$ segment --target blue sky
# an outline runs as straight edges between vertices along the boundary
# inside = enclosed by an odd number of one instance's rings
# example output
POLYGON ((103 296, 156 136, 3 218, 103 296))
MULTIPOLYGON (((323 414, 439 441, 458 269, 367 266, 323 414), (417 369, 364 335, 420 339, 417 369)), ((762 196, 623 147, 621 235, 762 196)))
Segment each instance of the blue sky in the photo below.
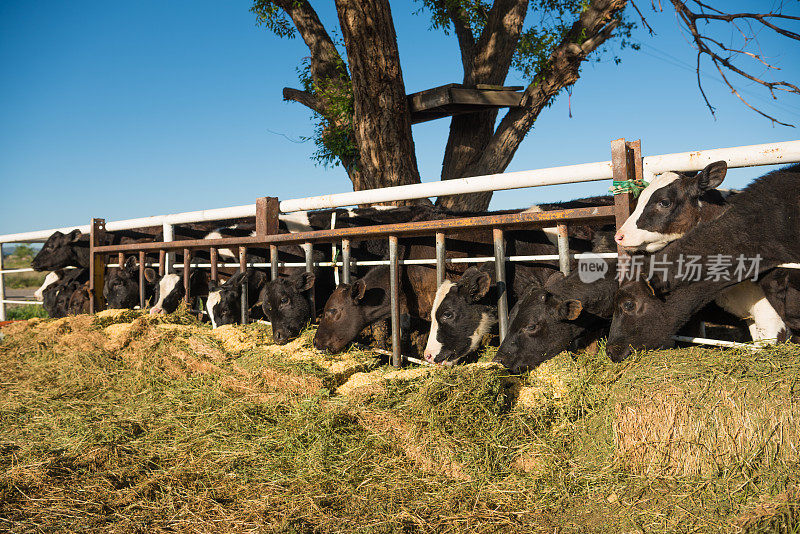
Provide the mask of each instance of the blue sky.
MULTIPOLYGON (((350 184, 341 168, 323 169, 312 162, 313 144, 299 142, 314 128, 308 111, 298 104, 281 101, 283 86, 298 86, 296 68, 307 52, 301 40, 281 40, 258 25, 245 0, 140 0, 136 2, 3 0, 0 7, 0 234, 87 223, 91 216, 110 220, 250 203, 260 195, 288 199, 350 190, 350 184)), ((716 121, 705 108, 694 79, 694 53, 670 12, 647 14, 658 35, 650 37, 640 28, 634 36, 643 49, 621 51, 619 66, 609 59, 585 65, 572 95, 570 119, 566 93, 542 114, 509 167, 509 171, 608 160, 612 138, 642 139, 644 155, 800 139, 799 129, 774 126, 739 103, 708 68, 705 88, 717 110, 716 121)), ((430 30, 426 14, 414 14, 420 3, 393 1, 393 8, 407 90, 411 92, 461 80, 460 61, 455 39, 430 30)), ((414 137, 423 181, 438 180, 449 121, 439 120, 414 126, 414 137)), ((492 208, 505 208, 601 193, 608 184, 594 183, 496 193, 492 208)), ((779 75, 797 83, 800 78, 800 49, 788 41, 778 41, 762 31, 759 45, 783 69, 779 75)), ((749 98, 786 121, 800 124, 800 97, 785 97, 775 105, 765 92, 749 84, 739 84, 749 98)), ((728 185, 741 187, 764 170, 731 171, 728 185)), ((317 2, 324 22, 332 29, 336 21, 331 2, 317 2)), ((525 84, 518 74, 511 73, 507 85, 525 84)))

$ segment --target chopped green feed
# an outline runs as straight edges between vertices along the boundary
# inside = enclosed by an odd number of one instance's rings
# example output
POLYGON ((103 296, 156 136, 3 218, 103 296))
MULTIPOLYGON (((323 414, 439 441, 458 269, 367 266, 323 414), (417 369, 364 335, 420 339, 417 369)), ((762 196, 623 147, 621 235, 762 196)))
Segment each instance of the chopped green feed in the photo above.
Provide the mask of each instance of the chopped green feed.
POLYGON ((382 358, 361 348, 330 356, 312 349, 313 328, 286 346, 272 345, 269 328, 260 324, 212 330, 183 310, 168 316, 152 316, 130 311, 52 320, 34 319, 4 327, 0 348, 0 522, 3 531, 202 532, 771 532, 800 532, 800 430, 800 347, 781 344, 759 352, 697 348, 639 353, 622 364, 613 364, 602 354, 562 354, 531 372, 512 377, 492 363, 490 349, 478 364, 449 368, 393 370, 382 358))

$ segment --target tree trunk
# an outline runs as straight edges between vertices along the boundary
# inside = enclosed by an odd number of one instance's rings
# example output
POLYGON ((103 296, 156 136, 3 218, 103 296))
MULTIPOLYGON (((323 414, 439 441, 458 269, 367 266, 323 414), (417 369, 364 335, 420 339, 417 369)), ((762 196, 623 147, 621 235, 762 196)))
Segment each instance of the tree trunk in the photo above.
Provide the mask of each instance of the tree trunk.
POLYGON ((411 122, 400 64, 395 31, 388 0, 335 0, 347 53, 354 94, 354 121, 356 141, 360 152, 360 173, 352 174, 354 190, 361 190, 417 183, 420 181, 411 129, 411 122))

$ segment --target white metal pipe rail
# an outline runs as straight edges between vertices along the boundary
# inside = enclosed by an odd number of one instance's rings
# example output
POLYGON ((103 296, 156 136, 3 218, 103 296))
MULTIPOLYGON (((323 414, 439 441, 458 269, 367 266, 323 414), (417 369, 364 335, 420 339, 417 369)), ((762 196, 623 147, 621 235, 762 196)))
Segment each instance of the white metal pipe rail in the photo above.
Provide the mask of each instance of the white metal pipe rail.
MULTIPOLYGON (((465 178, 363 191, 287 200, 280 202, 280 210, 283 214, 288 212, 434 197, 465 193, 492 191, 604 180, 612 179, 611 161, 599 162, 465 178)), ((800 161, 800 140, 785 142, 696 151, 643 157, 643 163, 646 174, 655 174, 671 170, 687 171, 700 170, 711 161, 724 160, 729 161, 729 167, 741 167, 771 165, 800 161)), ((113 231, 237 218, 255 217, 255 204, 106 222, 106 231, 113 231)), ((89 225, 80 225, 46 230, 0 235, 0 243, 34 242, 43 241, 56 231, 67 232, 77 228, 84 233, 89 233, 89 225)))

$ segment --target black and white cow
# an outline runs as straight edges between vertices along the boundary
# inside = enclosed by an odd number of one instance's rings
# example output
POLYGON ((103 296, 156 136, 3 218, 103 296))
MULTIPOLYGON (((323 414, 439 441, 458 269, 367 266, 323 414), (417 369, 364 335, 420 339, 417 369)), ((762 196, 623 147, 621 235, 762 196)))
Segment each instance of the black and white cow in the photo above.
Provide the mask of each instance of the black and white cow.
MULTIPOLYGON (((172 313, 177 309, 186 294, 182 276, 174 273, 169 273, 153 280, 155 290, 154 295, 155 304, 150 308, 149 313, 154 314, 172 313)), ((199 269, 193 269, 190 274, 190 289, 192 297, 203 298, 207 297, 209 286, 208 273, 199 269)))
POLYGON ((710 277, 706 270, 698 281, 680 275, 675 267, 681 257, 699 256, 701 265, 711 264, 710 258, 725 256, 749 258, 758 272, 769 271, 781 263, 796 262, 800 256, 800 164, 795 164, 757 179, 729 201, 728 208, 715 219, 700 225, 690 231, 682 238, 667 245, 657 254, 660 265, 673 266, 647 282, 635 282, 639 287, 620 287, 607 348, 609 355, 616 360, 624 359, 632 349, 653 348, 672 345, 671 335, 697 310, 736 282, 735 277, 710 277), (657 305, 656 300, 665 304, 657 305))
MULTIPOLYGON (((657 176, 642 192, 635 210, 616 233, 615 240, 622 246, 629 249, 655 252, 664 248, 667 244, 680 238, 697 225, 716 219, 728 208, 728 200, 734 197, 730 192, 715 189, 723 182, 727 171, 726 161, 718 161, 710 164, 700 172, 692 174, 670 172, 657 176)), ((735 316, 747 319, 752 339, 756 341, 776 339, 786 331, 786 325, 774 308, 760 286, 748 280, 727 289, 717 297, 716 303, 735 316)))
POLYGON ((50 317, 55 318, 64 317, 69 314, 70 304, 70 300, 75 292, 81 290, 88 281, 89 275, 88 269, 71 269, 65 271, 59 280, 49 285, 42 291, 43 297, 43 307, 50 317))
POLYGON ((42 285, 35 291, 34 295, 35 299, 41 302, 44 298, 43 293, 48 287, 60 281, 63 277, 65 272, 63 269, 60 269, 55 271, 48 273, 45 278, 42 285))
POLYGON ((489 272, 471 266, 456 283, 446 279, 438 288, 431 313, 431 326, 424 352, 424 359, 431 363, 439 363, 451 365, 472 359, 476 356, 483 337, 491 331, 493 325, 497 323, 496 295, 489 296, 492 282, 489 272))
POLYGON ((244 273, 240 272, 232 276, 223 285, 209 287, 206 308, 213 328, 229 324, 241 324, 241 305, 243 286, 247 284, 248 307, 251 319, 258 319, 262 318, 260 295, 262 289, 268 278, 267 273, 256 269, 248 268, 244 273))

